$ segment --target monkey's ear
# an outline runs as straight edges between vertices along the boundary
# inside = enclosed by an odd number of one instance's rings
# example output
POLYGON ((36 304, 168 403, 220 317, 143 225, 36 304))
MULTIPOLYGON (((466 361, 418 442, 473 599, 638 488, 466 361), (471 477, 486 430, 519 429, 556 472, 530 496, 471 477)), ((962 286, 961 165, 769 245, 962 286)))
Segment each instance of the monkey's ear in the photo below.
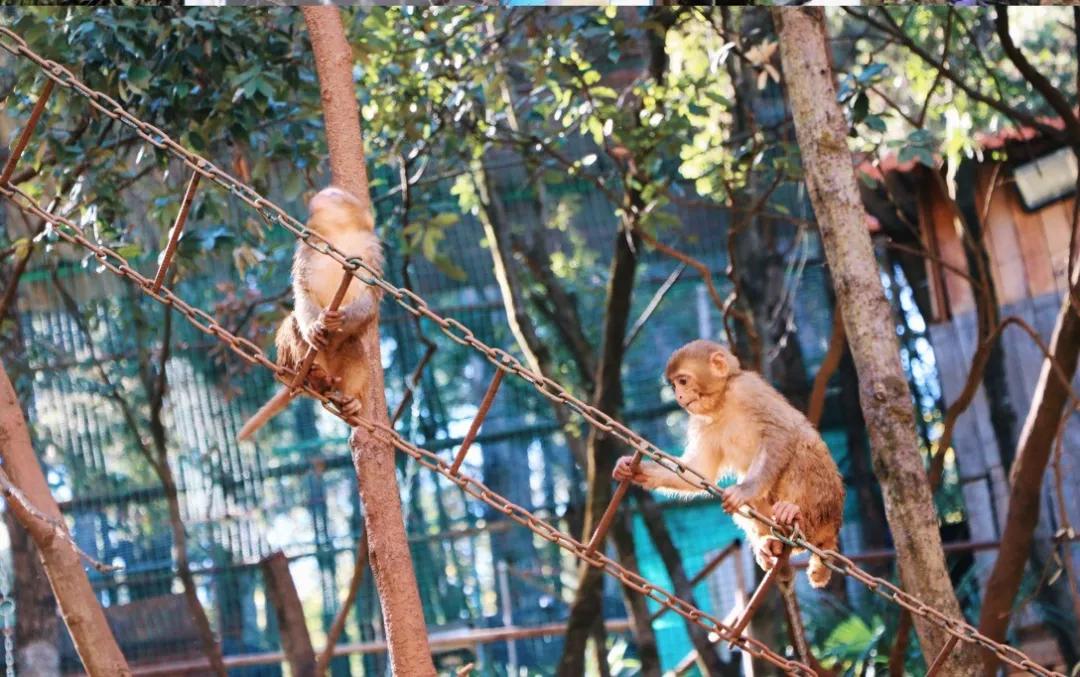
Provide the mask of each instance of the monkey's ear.
POLYGON ((710 354, 709 359, 710 365, 719 377, 726 377, 729 375, 730 365, 723 352, 717 351, 710 354))

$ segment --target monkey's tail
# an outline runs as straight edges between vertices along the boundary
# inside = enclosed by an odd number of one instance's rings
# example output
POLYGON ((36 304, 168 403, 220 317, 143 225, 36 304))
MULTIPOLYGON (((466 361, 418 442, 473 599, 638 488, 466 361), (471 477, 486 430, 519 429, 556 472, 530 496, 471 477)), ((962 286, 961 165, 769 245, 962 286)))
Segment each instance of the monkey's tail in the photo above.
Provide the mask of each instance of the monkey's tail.
POLYGON ((832 571, 828 568, 820 557, 816 554, 811 554, 808 564, 807 571, 807 576, 812 587, 817 588, 825 587, 830 579, 832 571))
POLYGON ((289 388, 283 388, 273 396, 251 417, 244 423, 237 436, 238 441, 246 440, 288 405, 294 397, 289 388))

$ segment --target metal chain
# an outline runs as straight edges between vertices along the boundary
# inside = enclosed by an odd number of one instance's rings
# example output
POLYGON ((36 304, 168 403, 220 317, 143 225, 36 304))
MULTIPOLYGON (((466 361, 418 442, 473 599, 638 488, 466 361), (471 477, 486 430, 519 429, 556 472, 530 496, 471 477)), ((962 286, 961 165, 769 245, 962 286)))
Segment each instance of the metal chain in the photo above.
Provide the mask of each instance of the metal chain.
MULTIPOLYGON (((612 436, 702 490, 719 497, 722 493, 716 483, 662 450, 605 413, 575 397, 555 381, 531 370, 510 354, 480 341, 466 325, 433 311, 424 299, 410 290, 395 285, 383 278, 379 269, 360 258, 346 255, 254 190, 204 158, 184 148, 162 130, 135 117, 112 98, 83 84, 69 69, 34 52, 20 36, 0 26, 0 48, 33 61, 54 83, 82 94, 97 111, 132 128, 139 137, 176 157, 198 174, 213 181, 255 209, 268 224, 276 223, 294 234, 302 243, 334 259, 363 283, 380 288, 412 315, 429 319, 451 340, 480 352, 497 368, 529 382, 544 396, 577 412, 598 430, 612 436)), ((954 619, 929 606, 883 578, 873 576, 836 551, 818 548, 797 533, 787 530, 763 514, 746 507, 746 515, 769 526, 781 541, 819 556, 828 568, 862 582, 869 590, 940 627, 961 640, 981 646, 1011 666, 1047 677, 1065 677, 1037 664, 1019 650, 990 639, 962 620, 954 619)), ((13 200, 22 211, 68 227, 72 232, 57 229, 58 235, 71 243, 91 249, 106 268, 137 283, 144 292, 162 303, 177 308, 191 323, 226 343, 246 361, 269 368, 283 381, 293 373, 270 360, 256 344, 230 333, 206 313, 188 305, 164 287, 157 293, 148 285, 151 281, 134 270, 120 254, 87 239, 73 222, 45 211, 30 197, 14 186, 0 186, 0 192, 13 200), (25 204, 14 201, 17 195, 25 204)), ((335 413, 341 415, 334 401, 308 388, 304 389, 335 413)), ((391 442, 405 453, 413 453, 402 447, 407 441, 391 442)), ((373 423, 353 420, 349 423, 366 427, 373 423)), ((400 439, 391 428, 391 440, 400 439)))

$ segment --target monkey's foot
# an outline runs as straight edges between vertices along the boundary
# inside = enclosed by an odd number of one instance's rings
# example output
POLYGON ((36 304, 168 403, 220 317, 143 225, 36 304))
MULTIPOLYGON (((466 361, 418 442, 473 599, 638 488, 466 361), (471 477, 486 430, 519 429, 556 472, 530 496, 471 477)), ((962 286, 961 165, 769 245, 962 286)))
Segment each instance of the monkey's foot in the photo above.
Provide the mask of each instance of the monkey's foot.
POLYGON ((794 527, 800 516, 800 510, 798 506, 793 503, 785 501, 779 501, 773 505, 772 512, 772 519, 782 526, 789 527, 794 527))
POLYGON ((758 543, 755 549, 755 558, 761 568, 766 571, 770 570, 776 565, 777 559, 783 552, 784 544, 776 538, 770 536, 762 538, 758 543))
POLYGON ((322 366, 313 363, 308 373, 308 379, 311 386, 321 392, 329 392, 337 389, 342 377, 329 375, 322 366))
POLYGON ((729 514, 737 511, 743 506, 749 503, 754 497, 752 491, 741 483, 723 490, 722 495, 722 508, 729 514))

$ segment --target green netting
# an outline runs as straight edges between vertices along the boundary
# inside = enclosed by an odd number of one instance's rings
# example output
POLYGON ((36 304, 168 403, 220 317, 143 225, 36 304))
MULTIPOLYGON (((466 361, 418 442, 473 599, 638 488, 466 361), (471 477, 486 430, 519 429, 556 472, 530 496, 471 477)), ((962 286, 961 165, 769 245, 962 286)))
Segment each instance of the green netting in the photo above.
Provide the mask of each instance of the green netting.
MULTIPOLYGON (((172 326, 164 432, 176 475, 199 592, 229 655, 275 650, 278 637, 256 564, 278 548, 288 554, 316 644, 320 645, 350 576, 355 540, 362 522, 344 425, 307 400, 297 401, 249 444, 237 445, 234 435, 242 421, 278 386, 263 370, 241 370, 213 339, 176 320, 172 326)), ((73 263, 33 274, 24 281, 19 316, 29 368, 24 371, 35 438, 53 486, 81 546, 100 560, 123 566, 117 573, 91 575, 104 605, 171 604, 164 596, 178 592, 164 492, 135 445, 150 441, 145 368, 156 363, 164 311, 121 282, 73 263)), ((433 631, 504 624, 499 562, 508 563, 513 624, 527 626, 564 621, 577 564, 551 544, 505 521, 485 506, 465 500, 457 488, 400 460, 399 477, 426 620, 433 631)), ((583 483, 547 402, 527 385, 508 378, 463 469, 514 501, 546 515, 568 532, 580 532, 583 483)), ((686 270, 631 347, 625 363, 626 422, 664 447, 678 449, 684 418, 661 395, 660 373, 668 353, 691 337, 721 334, 720 316, 693 271, 686 270)), ((491 364, 428 330, 439 346, 398 429, 431 450, 450 450, 458 445, 492 373, 491 364)), ((466 218, 444 242, 466 279, 456 281, 423 260, 413 261, 412 283, 435 307, 468 324, 482 341, 512 350, 513 343, 478 224, 466 218)), ((591 339, 598 335, 607 252, 616 229, 609 207, 595 194, 576 192, 562 197, 577 202, 575 224, 599 258, 575 258, 582 246, 554 232, 554 248, 572 265, 569 283, 591 339)), ((238 271, 229 259, 210 252, 180 261, 180 295, 212 313, 225 298, 276 278, 280 286, 293 241, 274 235, 270 249, 277 271, 238 271)), ((666 517, 690 574, 735 535, 731 522, 713 503, 673 504, 666 509, 666 517), (695 535, 690 525, 707 523, 707 539, 695 535)), ((794 289, 796 333, 808 365, 816 364, 827 342, 829 321, 820 265, 812 248, 794 289)), ((383 352, 391 408, 401 399, 404 382, 424 351, 415 322, 389 302, 382 317, 383 352)), ((141 631, 124 633, 123 647, 133 661, 197 655, 197 644, 175 613, 143 613, 141 631)), ((719 210, 682 210, 683 233, 668 239, 721 272, 725 267, 726 214, 719 210)), ((677 263, 644 250, 631 315, 636 319, 677 263)), ((376 640, 381 626, 370 580, 366 581, 342 642, 376 640)), ((544 675, 559 657, 560 638, 517 641, 518 663, 544 675)), ((672 615, 656 623, 666 668, 688 650, 684 626, 672 615)), ((664 585, 667 576, 640 524, 634 526, 643 575, 664 585)), ((340 660, 334 674, 381 674, 382 656, 340 660)), ((507 659, 506 642, 477 648, 487 674, 503 674, 507 659)), ((523 228, 539 228, 525 195, 509 201, 511 218, 523 228)), ((698 587, 698 603, 711 612, 725 600, 712 578, 698 587)), ((613 619, 625 615, 617 588, 608 581, 606 611, 613 619)), ((389 277, 400 282, 401 260, 391 248, 387 265, 389 277)), ((253 314, 276 319, 282 312, 269 302, 253 314)), ((279 674, 277 665, 236 674, 279 674)), ((464 658, 460 650, 445 655, 447 665, 464 658)), ((545 336, 561 358, 563 349, 552 334, 545 336)), ((212 226, 193 221, 190 232, 212 226)))

